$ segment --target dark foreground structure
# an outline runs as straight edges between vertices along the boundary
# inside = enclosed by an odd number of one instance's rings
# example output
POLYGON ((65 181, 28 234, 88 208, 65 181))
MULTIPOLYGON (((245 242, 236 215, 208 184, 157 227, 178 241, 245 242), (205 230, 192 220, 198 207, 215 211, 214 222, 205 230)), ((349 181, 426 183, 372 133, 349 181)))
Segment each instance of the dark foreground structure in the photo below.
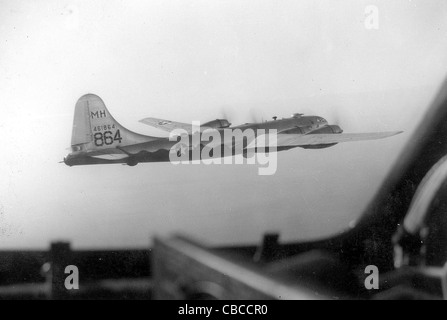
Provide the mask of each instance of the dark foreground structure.
POLYGON ((71 251, 69 243, 53 243, 49 251, 0 251, 0 299, 150 299, 152 290, 150 255, 150 250, 71 251), (70 274, 65 272, 66 267, 71 265, 77 267, 79 272, 79 289, 67 290, 65 286, 65 281, 70 274))

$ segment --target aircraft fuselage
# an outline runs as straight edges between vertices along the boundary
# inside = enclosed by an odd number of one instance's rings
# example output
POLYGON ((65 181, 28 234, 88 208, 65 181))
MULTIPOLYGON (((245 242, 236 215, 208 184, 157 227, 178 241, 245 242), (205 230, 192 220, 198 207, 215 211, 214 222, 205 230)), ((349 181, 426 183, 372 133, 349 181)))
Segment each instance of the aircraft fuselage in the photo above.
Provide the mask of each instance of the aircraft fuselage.
MULTIPOLYGON (((134 165, 145 162, 165 162, 170 161, 169 152, 178 142, 165 137, 160 137, 146 142, 129 145, 117 146, 114 151, 128 157, 113 159, 100 157, 104 153, 108 153, 112 150, 105 149, 95 152, 90 152, 76 151, 69 154, 64 160, 65 164, 70 166, 96 164, 100 164, 121 163, 130 165, 134 165)), ((243 132, 251 129, 256 135, 261 129, 268 133, 271 130, 275 130, 279 133, 293 133, 304 134, 321 130, 330 129, 326 132, 337 133, 343 132, 337 125, 338 130, 332 130, 325 119, 315 116, 293 116, 295 117, 274 120, 257 123, 248 123, 232 127, 224 128, 213 128, 220 133, 222 141, 224 141, 224 132, 230 130, 234 131, 239 130, 243 132)), ((222 144, 221 156, 228 154, 235 155, 244 154, 244 151, 234 146, 229 151, 227 146, 222 144)), ((201 160, 195 158, 191 150, 189 160, 201 160)), ((283 148, 279 147, 276 151, 288 150, 294 147, 283 148)), ((202 141, 199 148, 203 148, 207 143, 202 141)), ((322 145, 317 148, 323 148, 328 147, 328 145, 322 145)), ((263 148, 262 152, 268 151, 263 148)))

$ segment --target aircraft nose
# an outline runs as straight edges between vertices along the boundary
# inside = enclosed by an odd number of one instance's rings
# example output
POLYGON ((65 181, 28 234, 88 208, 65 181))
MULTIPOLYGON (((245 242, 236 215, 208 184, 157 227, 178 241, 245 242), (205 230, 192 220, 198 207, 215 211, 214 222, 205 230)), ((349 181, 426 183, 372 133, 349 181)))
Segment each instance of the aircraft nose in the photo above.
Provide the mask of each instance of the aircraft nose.
POLYGON ((72 166, 72 161, 71 161, 72 159, 69 154, 68 156, 64 157, 64 158, 63 162, 68 166, 72 166))

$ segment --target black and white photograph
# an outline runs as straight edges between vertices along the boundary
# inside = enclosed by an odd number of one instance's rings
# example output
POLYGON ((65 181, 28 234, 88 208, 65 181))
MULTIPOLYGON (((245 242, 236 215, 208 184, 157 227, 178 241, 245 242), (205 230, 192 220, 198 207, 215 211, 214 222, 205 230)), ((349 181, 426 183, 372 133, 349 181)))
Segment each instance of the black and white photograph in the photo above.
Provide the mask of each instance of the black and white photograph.
POLYGON ((0 138, 1 144, 0 187, 0 300, 178 300, 169 311, 174 316, 207 317, 243 315, 251 317, 273 315, 277 312, 268 300, 447 300, 447 2, 415 0, 245 0, 0 0, 0 138), (222 300, 228 302, 212 303, 203 300, 222 300))

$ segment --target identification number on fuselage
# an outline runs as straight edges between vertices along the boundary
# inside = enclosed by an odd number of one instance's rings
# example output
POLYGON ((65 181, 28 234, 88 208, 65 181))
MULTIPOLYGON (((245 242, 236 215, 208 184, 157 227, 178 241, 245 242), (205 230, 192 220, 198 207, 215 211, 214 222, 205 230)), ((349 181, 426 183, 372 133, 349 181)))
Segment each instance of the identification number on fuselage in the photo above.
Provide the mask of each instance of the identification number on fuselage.
POLYGON ((112 130, 115 129, 115 124, 109 124, 105 125, 95 126, 93 129, 94 132, 99 132, 108 130, 112 130))
POLYGON ((115 132, 109 131, 102 132, 98 132, 94 134, 94 142, 97 147, 98 147, 105 146, 103 145, 109 146, 113 144, 117 141, 118 143, 122 143, 122 138, 120 133, 120 129, 115 132))

